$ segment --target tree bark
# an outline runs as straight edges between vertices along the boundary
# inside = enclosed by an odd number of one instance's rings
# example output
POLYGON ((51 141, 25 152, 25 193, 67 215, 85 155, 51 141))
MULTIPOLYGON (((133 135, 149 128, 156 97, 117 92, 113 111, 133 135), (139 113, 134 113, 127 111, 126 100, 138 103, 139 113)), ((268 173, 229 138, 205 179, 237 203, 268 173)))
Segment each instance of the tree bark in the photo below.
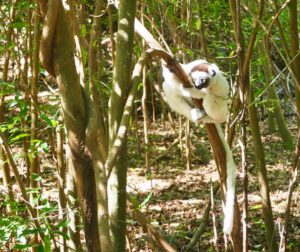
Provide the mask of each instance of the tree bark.
POLYGON ((98 228, 97 213, 96 187, 94 171, 99 157, 99 152, 96 138, 97 132, 96 121, 91 102, 86 94, 80 84, 80 78, 75 63, 75 49, 73 25, 73 18, 70 11, 71 7, 67 3, 55 0, 48 0, 47 10, 41 43, 41 61, 46 70, 56 78, 60 91, 62 107, 69 147, 69 165, 74 172, 76 184, 80 200, 83 216, 86 244, 88 251, 101 251, 98 228))
MULTIPOLYGON (((34 11, 33 18, 34 16, 34 49, 31 60, 32 62, 32 67, 31 90, 31 126, 30 147, 30 151, 32 155, 30 167, 30 172, 29 176, 31 176, 29 179, 31 188, 37 188, 38 184, 32 175, 34 174, 39 175, 40 173, 39 158, 35 142, 37 140, 38 132, 38 111, 37 113, 38 105, 38 96, 37 98, 38 90, 39 64, 39 53, 40 31, 40 16, 39 7, 40 6, 36 5, 34 11)), ((30 194, 30 201, 32 205, 35 198, 35 194, 30 194)))
MULTIPOLYGON (((121 0, 119 6, 119 14, 118 29, 116 41, 116 51, 113 74, 113 88, 109 104, 109 152, 113 151, 115 140, 117 135, 124 110, 125 103, 128 95, 128 89, 130 81, 132 65, 131 64, 132 60, 134 29, 134 24, 136 8, 136 0, 121 0)), ((126 137, 123 140, 121 150, 116 163, 112 171, 108 181, 109 208, 112 242, 113 246, 111 251, 125 251, 126 241, 125 237, 126 227, 126 194, 127 172, 127 142, 126 137)))
POLYGON ((298 5, 298 1, 296 0, 291 0, 289 4, 290 20, 290 32, 291 36, 290 41, 290 47, 291 55, 296 57, 292 63, 293 75, 295 82, 296 104, 298 112, 300 112, 300 70, 299 72, 300 67, 300 63, 299 44, 298 17, 298 9, 297 11, 298 5))
MULTIPOLYGON (((272 86, 269 89, 269 98, 273 101, 274 101, 272 105, 274 107, 274 111, 268 111, 274 116, 272 116, 276 121, 279 133, 282 139, 283 146, 287 149, 291 150, 293 149, 295 145, 294 140, 288 128, 282 111, 276 90, 274 85, 270 85, 272 86)), ((270 64, 271 66, 272 62, 268 62, 269 57, 267 57, 267 50, 266 48, 262 43, 259 47, 263 62, 262 66, 265 77, 267 83, 271 83, 272 79, 272 71, 270 68, 270 64)))
MULTIPOLYGON (((3 82, 8 82, 8 74, 10 58, 11 53, 9 47, 12 41, 13 30, 13 26, 12 25, 15 20, 16 6, 15 7, 16 3, 15 1, 14 3, 11 7, 10 16, 11 23, 8 25, 8 29, 6 35, 6 44, 4 60, 3 69, 3 82)), ((13 192, 12 188, 11 177, 9 169, 9 165, 7 162, 7 158, 3 149, 1 147, 0 149, 0 169, 2 170, 3 178, 3 184, 6 189, 7 187, 8 194, 8 198, 9 200, 13 200, 13 192)), ((5 96, 1 94, 0 97, 0 123, 4 122, 5 118, 6 105, 5 104, 5 96)), ((7 212, 9 213, 11 212, 11 208, 8 204, 7 208, 7 212)))
POLYGON ((101 251, 109 251, 112 245, 111 245, 108 208, 107 181, 107 175, 105 171, 104 160, 107 160, 108 142, 108 137, 107 126, 105 120, 108 117, 103 105, 104 100, 103 95, 99 90, 99 81, 101 77, 102 54, 101 41, 102 36, 101 33, 101 13, 103 10, 103 0, 97 0, 95 8, 92 29, 90 34, 88 62, 89 70, 89 81, 91 92, 91 96, 94 107, 95 107, 94 112, 98 127, 97 135, 94 137, 98 138, 100 154, 99 162, 100 166, 96 167, 95 171, 97 188, 97 200, 99 231, 101 246, 101 251))
POLYGON ((258 13, 255 21, 253 30, 247 46, 246 51, 244 51, 244 46, 243 35, 241 30, 240 19, 239 15, 240 11, 239 0, 235 1, 233 0, 229 2, 233 19, 236 38, 238 46, 237 50, 239 57, 239 71, 241 75, 239 79, 239 84, 242 95, 242 103, 245 109, 250 101, 250 105, 248 111, 249 112, 251 133, 254 141, 254 149, 260 187, 260 192, 262 200, 264 221, 266 226, 266 238, 269 251, 276 251, 277 244, 274 241, 274 225, 270 200, 266 166, 265 165, 265 158, 258 122, 256 107, 251 102, 253 99, 250 85, 249 68, 252 53, 257 36, 259 21, 262 17, 264 4, 264 0, 258 1, 258 13))
POLYGON ((78 197, 75 180, 74 174, 69 165, 69 148, 67 144, 66 151, 66 167, 67 171, 66 178, 66 184, 67 206, 67 215, 69 224, 68 227, 68 234, 70 238, 67 242, 68 246, 70 249, 75 251, 82 252, 83 250, 81 245, 80 232, 79 226, 80 224, 79 206, 78 197))
MULTIPOLYGON (((62 221, 66 219, 67 215, 66 216, 67 201, 65 193, 66 185, 66 168, 64 150, 63 143, 64 145, 64 138, 63 129, 61 124, 59 124, 56 130, 56 139, 57 143, 56 148, 56 152, 57 168, 59 184, 58 185, 58 197, 59 217, 60 221, 62 221)), ((67 250, 67 244, 66 240, 64 236, 60 236, 60 252, 66 252, 67 250)), ((67 233, 67 228, 66 226, 62 226, 59 231, 65 234, 67 233)))
MULTIPOLYGON (((266 240, 268 251, 277 251, 277 244, 274 239, 275 237, 275 233, 272 210, 270 198, 270 191, 268 182, 267 171, 265 163, 265 158, 263 145, 261 139, 256 108, 254 105, 252 105, 249 112, 250 118, 250 124, 254 145, 254 150, 259 183, 261 200, 262 204, 263 217, 266 229, 266 240)), ((253 95, 251 91, 251 98, 250 102, 253 101, 253 95)))

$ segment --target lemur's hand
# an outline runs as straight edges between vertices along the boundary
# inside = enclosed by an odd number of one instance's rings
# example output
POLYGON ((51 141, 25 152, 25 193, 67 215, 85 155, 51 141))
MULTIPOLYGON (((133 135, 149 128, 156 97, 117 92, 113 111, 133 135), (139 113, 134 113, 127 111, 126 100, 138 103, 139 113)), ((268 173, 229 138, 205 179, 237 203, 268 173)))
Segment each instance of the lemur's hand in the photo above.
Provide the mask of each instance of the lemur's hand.
POLYGON ((193 108, 192 110, 191 108, 191 120, 196 123, 200 121, 201 121, 202 117, 206 115, 205 111, 202 109, 197 108, 193 108))

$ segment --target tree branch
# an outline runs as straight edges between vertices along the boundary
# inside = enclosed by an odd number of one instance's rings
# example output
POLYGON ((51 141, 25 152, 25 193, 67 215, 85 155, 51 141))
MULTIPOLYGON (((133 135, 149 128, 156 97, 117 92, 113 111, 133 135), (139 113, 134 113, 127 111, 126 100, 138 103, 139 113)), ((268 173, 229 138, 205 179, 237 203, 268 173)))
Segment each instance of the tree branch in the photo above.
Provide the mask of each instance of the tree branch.
MULTIPOLYGON (((9 147, 9 145, 3 132, 0 129, 0 142, 10 165, 12 169, 20 189, 23 200, 27 206, 27 210, 29 214, 32 219, 34 225, 38 230, 41 230, 40 226, 38 221, 36 217, 37 217, 35 209, 32 206, 29 201, 28 195, 27 194, 26 189, 23 183, 16 164, 14 160, 13 156, 9 147)), ((39 234, 42 243, 44 243, 44 234, 40 231, 39 234)))
POLYGON ((40 48, 40 59, 41 63, 46 70, 53 76, 55 77, 54 64, 54 58, 53 51, 54 47, 53 45, 54 41, 54 37, 57 20, 59 7, 59 1, 55 0, 49 0, 47 6, 48 6, 46 14, 45 13, 45 2, 40 0, 39 2, 40 4, 40 8, 43 14, 45 14, 45 20, 43 29, 42 34, 40 48))

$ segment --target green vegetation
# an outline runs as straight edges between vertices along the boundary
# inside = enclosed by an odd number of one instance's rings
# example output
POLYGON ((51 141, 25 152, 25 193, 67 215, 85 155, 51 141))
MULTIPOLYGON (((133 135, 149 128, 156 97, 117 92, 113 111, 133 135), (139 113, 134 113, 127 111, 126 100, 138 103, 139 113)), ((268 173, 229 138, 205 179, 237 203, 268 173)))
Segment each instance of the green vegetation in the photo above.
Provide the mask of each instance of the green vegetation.
POLYGON ((104 252, 143 251, 224 251, 227 245, 229 251, 300 251, 300 213, 298 205, 300 195, 298 171, 300 152, 300 56, 299 39, 300 29, 299 0, 247 1, 232 0, 226 1, 149 0, 145 1, 126 0, 114 1, 8 0, 1 3, 0 12, 0 251, 100 251, 104 252), (196 59, 204 59, 219 66, 230 84, 229 114, 226 122, 221 125, 227 142, 223 140, 214 124, 192 123, 171 111, 166 103, 162 88, 161 63, 186 63, 196 59), (224 215, 222 209, 225 198, 228 154, 226 143, 231 149, 237 167, 235 217, 231 236, 224 239, 222 228, 224 215))

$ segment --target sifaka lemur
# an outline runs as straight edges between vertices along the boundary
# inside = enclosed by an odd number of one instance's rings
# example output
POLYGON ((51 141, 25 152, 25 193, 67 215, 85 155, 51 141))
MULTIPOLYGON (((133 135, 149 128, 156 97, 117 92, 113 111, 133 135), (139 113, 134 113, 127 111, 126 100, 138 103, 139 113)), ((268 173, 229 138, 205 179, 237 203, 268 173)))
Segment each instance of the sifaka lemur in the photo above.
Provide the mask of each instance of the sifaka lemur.
POLYGON ((186 117, 192 121, 197 122, 201 121, 205 123, 221 123, 226 120, 228 112, 228 102, 229 86, 227 81, 219 69, 215 64, 210 64, 204 60, 196 60, 186 64, 181 65, 186 74, 190 76, 194 83, 194 87, 185 88, 176 75, 163 65, 163 75, 164 79, 163 88, 165 94, 169 105, 174 111, 186 117), (192 98, 203 99, 203 110, 193 106, 192 98))
POLYGON ((211 64, 204 60, 196 60, 186 64, 181 64, 182 67, 186 74, 191 77, 194 86, 186 88, 177 76, 166 67, 163 64, 163 75, 164 79, 163 88, 167 101, 171 109, 184 116, 196 123, 200 122, 207 123, 215 123, 226 152, 226 158, 227 176, 226 185, 227 189, 226 198, 224 225, 223 229, 226 234, 230 234, 233 226, 235 191, 235 178, 236 170, 230 149, 225 139, 221 128, 219 124, 226 121, 228 114, 228 107, 229 85, 226 79, 216 64, 211 64), (203 109, 198 108, 193 105, 192 98, 199 99, 203 99, 203 109))

